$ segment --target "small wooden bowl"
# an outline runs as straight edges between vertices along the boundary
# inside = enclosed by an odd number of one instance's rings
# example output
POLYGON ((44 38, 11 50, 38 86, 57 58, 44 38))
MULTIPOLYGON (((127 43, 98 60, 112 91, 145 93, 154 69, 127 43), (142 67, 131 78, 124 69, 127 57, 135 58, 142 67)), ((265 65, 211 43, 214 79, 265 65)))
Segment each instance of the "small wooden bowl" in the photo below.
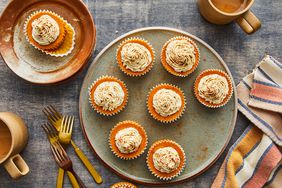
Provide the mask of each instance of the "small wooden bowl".
POLYGON ((18 76, 32 83, 44 85, 61 82, 71 77, 84 67, 88 59, 90 58, 96 43, 96 29, 91 14, 83 2, 79 0, 66 1, 56 0, 49 1, 27 0, 23 4, 21 0, 12 0, 7 6, 3 12, 0 19, 0 53, 8 67, 18 76), (75 40, 75 46, 71 54, 70 54, 65 57, 53 57, 43 53, 35 48, 27 42, 24 33, 24 22, 31 13, 38 10, 50 10, 61 16, 71 24, 74 28, 76 33, 75 40))

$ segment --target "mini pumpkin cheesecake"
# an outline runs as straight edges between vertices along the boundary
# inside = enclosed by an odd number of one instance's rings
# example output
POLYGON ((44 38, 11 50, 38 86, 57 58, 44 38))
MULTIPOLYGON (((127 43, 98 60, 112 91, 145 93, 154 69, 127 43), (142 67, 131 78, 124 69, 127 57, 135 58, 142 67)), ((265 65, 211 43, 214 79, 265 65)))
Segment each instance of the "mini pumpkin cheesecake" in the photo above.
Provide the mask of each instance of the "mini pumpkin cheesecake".
POLYGON ((186 100, 184 94, 181 89, 173 85, 167 84, 160 84, 151 89, 151 90, 148 96, 147 103, 147 107, 149 112, 153 118, 161 122, 165 123, 169 123, 174 121, 180 118, 182 115, 185 109, 186 104, 186 100))
POLYGON ((208 107, 215 108, 223 106, 229 101, 231 97, 233 92, 233 88, 232 84, 231 79, 226 73, 220 70, 214 69, 209 69, 204 71, 197 77, 197 78, 194 85, 194 91, 195 95, 199 102, 208 107))
POLYGON ((138 187, 133 184, 128 182, 119 182, 117 183, 116 183, 109 188, 136 188, 138 187))
POLYGON ((193 42, 190 38, 182 36, 178 36, 178 37, 171 38, 170 40, 165 43, 162 49, 161 56, 161 61, 164 68, 170 73, 176 76, 183 77, 185 77, 192 73, 197 67, 199 63, 200 57, 199 49, 198 48, 195 42, 193 42))
POLYGON ((75 34, 74 28, 65 20, 57 14, 51 11, 43 10, 38 10, 40 11, 33 12, 27 19, 24 26, 25 33, 27 41, 34 47, 39 50, 47 54, 52 56, 61 57, 69 54, 73 50, 75 42, 74 40, 75 34))
POLYGON ((89 87, 89 99, 90 103, 94 110, 98 112, 99 114, 107 116, 111 116, 116 114, 123 110, 127 103, 128 97, 128 91, 125 84, 120 80, 112 76, 103 76, 99 78, 89 87))
POLYGON ((109 137, 109 141, 110 147, 112 151, 115 155, 121 159, 130 160, 130 159, 134 159, 138 157, 143 153, 146 148, 147 144, 147 135, 144 128, 140 125, 137 123, 133 121, 124 121, 119 123, 112 129, 109 137))
POLYGON ((183 149, 180 145, 175 142, 171 140, 160 140, 156 142, 150 147, 150 148, 148 152, 147 159, 147 165, 152 174, 158 178, 165 180, 169 180, 176 177, 181 173, 185 166, 186 160, 185 154, 183 149))
POLYGON ((117 51, 117 62, 121 70, 126 74, 130 76, 141 76, 145 74, 150 71, 153 65, 155 56, 155 53, 152 46, 145 40, 141 38, 129 38, 121 43, 118 48, 117 51))

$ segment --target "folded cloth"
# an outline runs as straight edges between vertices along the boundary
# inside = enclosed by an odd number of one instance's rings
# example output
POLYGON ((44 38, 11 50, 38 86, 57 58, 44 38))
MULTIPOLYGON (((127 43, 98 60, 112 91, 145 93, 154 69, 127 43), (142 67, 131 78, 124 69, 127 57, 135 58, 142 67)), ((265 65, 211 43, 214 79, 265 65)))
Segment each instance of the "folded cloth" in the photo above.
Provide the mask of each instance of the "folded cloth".
MULTIPOLYGON (((282 157, 281 153, 277 147, 270 138, 266 135, 259 129, 256 126, 250 125, 239 138, 230 149, 212 185, 213 188, 225 188, 223 187, 230 188, 244 187, 247 188, 257 188, 262 187, 267 181, 271 181, 270 179, 271 174, 275 174, 276 171, 279 171, 278 165, 282 157)), ((272 183, 277 182, 277 180, 273 181, 277 177, 277 173, 272 179, 272 183)))
POLYGON ((282 187, 282 159, 281 148, 278 146, 282 146, 282 120, 281 116, 282 96, 281 88, 282 78, 282 65, 280 63, 270 56, 266 56, 256 67, 253 72, 245 77, 237 86, 238 98, 238 108, 252 123, 244 132, 240 137, 233 145, 230 149, 211 187, 225 187, 229 188, 238 187, 246 187, 255 188, 264 186, 274 188, 282 187))
POLYGON ((282 88, 278 85, 282 83, 282 80, 282 65, 272 57, 266 56, 258 65, 252 73, 248 75, 239 83, 237 87, 238 97, 238 109, 254 124, 270 137, 274 142, 280 146, 282 146, 282 117, 280 111, 282 106, 282 102, 279 106, 279 100, 282 101, 282 88), (277 67, 281 69, 277 71, 277 67), (264 73, 266 76, 262 76, 264 73), (275 104, 273 99, 275 98, 275 104), (280 71, 280 74, 276 74, 279 72, 280 71))
POLYGON ((273 111, 277 112, 282 113, 282 64, 270 56, 266 56, 257 66, 253 73, 254 75, 252 83, 252 86, 250 94, 250 99, 248 103, 249 106, 256 107, 262 109, 273 111))

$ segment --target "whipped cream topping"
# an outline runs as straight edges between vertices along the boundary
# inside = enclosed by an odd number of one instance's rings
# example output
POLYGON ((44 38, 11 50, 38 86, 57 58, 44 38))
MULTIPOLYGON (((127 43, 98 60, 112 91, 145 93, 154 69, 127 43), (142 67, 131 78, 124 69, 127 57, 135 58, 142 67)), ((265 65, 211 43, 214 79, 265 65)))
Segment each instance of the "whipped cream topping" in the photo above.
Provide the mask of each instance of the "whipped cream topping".
POLYGON ((180 163, 180 157, 178 153, 174 148, 170 147, 164 147, 164 148, 157 149, 153 155, 153 163, 155 168, 159 171, 165 173, 170 173, 174 171, 179 167, 180 163))
POLYGON ((134 72, 141 72, 145 70, 150 64, 152 61, 152 57, 150 51, 144 46, 140 44, 131 42, 133 43, 128 43, 123 46, 121 52, 121 54, 122 62, 125 67, 125 68, 129 69, 134 72))
POLYGON ((200 80, 198 87, 199 95, 199 96, 205 100, 213 104, 219 104, 225 99, 228 94, 229 89, 228 82, 226 78, 217 74, 213 74, 205 76, 200 80))
POLYGON ((185 72, 191 69, 196 62, 195 49, 195 48, 189 41, 181 39, 174 39, 176 40, 172 40, 167 46, 166 51, 166 62, 177 72, 185 72))
POLYGON ((117 133, 115 136, 115 143, 121 153, 125 153, 126 154, 135 152, 139 148, 140 144, 141 146, 142 138, 138 131, 134 128, 130 127, 131 128, 126 128, 119 131, 117 133))
POLYGON ((32 25, 32 36, 33 38, 38 44, 43 45, 48 45, 54 42, 58 37, 60 33, 60 29, 58 24, 51 16, 47 15, 43 15, 37 19, 34 20, 31 25, 32 25))
POLYGON ((111 81, 107 81, 98 85, 94 92, 94 100, 97 105, 102 107, 104 109, 102 110, 107 110, 112 111, 118 107, 122 104, 124 100, 125 94, 122 88, 118 82, 111 81))
POLYGON ((156 112, 162 116, 165 117, 169 116, 179 111, 182 105, 182 101, 180 95, 174 91, 169 89, 159 89, 161 90, 157 91, 153 97, 153 106, 156 112))

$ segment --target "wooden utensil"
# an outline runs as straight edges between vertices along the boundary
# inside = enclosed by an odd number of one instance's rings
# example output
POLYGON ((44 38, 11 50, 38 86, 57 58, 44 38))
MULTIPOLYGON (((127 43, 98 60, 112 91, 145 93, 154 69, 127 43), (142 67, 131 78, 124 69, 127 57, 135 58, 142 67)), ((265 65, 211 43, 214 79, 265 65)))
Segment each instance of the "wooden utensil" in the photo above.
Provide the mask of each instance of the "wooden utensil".
MULTIPOLYGON (((92 176, 96 183, 100 184, 103 182, 102 178, 85 155, 77 146, 71 139, 70 142, 76 153, 83 163, 89 172, 92 176)), ((49 105, 50 106, 46 106, 43 110, 43 112, 47 117, 47 118, 52 125, 59 131, 61 126, 63 117, 53 106, 49 105)))
POLYGON ((86 188, 86 187, 82 181, 79 177, 74 171, 72 166, 72 162, 68 156, 64 149, 58 141, 56 142, 54 142, 51 146, 52 153, 55 159, 55 160, 60 167, 61 168, 72 173, 78 182, 80 188, 86 188))

